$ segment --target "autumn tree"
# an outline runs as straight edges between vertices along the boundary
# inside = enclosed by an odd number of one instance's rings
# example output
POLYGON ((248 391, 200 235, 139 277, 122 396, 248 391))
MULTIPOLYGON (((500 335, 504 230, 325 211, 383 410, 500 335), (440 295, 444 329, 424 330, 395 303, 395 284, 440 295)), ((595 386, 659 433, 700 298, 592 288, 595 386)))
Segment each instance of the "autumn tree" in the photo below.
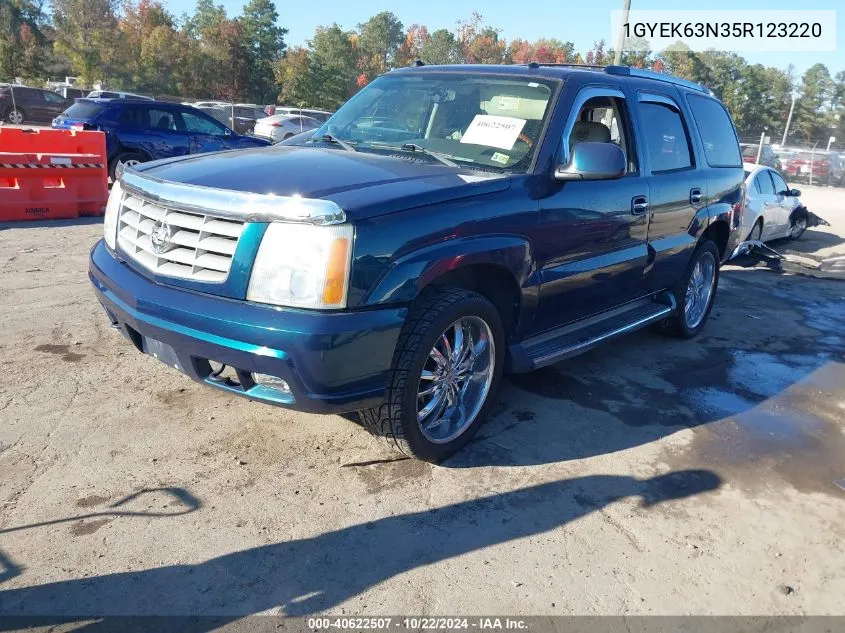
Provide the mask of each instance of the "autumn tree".
POLYGON ((469 20, 458 22, 458 39, 460 52, 464 62, 478 64, 500 64, 504 62, 506 48, 505 41, 499 38, 500 30, 484 24, 482 15, 475 11, 469 20))
POLYGON ((403 41, 396 54, 395 63, 397 67, 405 66, 409 65, 418 59, 422 60, 424 55, 423 52, 426 44, 432 39, 426 27, 415 23, 408 28, 403 41))
POLYGON ((315 93, 316 87, 313 82, 314 73, 312 72, 308 50, 303 47, 297 47, 287 50, 285 56, 277 61, 274 67, 274 74, 276 82, 280 87, 280 91, 278 95, 278 101, 283 104, 302 107, 316 107, 315 93))
POLYGON ((117 59, 120 45, 117 26, 117 0, 51 0, 53 20, 55 25, 55 48, 58 53, 67 57, 83 84, 90 86, 96 81, 114 78, 114 63, 117 59))
POLYGON ((0 5, 0 76, 13 80, 16 76, 27 77, 37 77, 45 71, 45 63, 51 52, 45 32, 48 20, 42 9, 41 3, 30 0, 1 0, 0 5))

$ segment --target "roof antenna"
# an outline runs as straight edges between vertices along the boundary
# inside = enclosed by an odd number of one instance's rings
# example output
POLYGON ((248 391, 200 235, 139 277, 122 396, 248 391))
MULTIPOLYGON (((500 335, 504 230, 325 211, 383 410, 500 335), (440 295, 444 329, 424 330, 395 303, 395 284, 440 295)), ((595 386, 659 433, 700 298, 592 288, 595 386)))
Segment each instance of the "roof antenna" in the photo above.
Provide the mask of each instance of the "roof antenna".
POLYGON ((535 61, 532 61, 527 64, 528 69, 529 68, 535 69, 540 67, 539 63, 535 61))
POLYGON ((425 63, 420 59, 416 59, 411 65, 415 67, 418 67, 425 66, 425 63))

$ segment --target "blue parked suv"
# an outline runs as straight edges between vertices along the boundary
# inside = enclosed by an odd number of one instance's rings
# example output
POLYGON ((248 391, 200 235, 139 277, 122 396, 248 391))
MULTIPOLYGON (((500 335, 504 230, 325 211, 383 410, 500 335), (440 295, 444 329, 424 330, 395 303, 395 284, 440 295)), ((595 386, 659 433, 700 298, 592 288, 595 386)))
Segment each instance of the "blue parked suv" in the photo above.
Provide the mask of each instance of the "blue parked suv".
POLYGON ((53 120, 52 127, 62 129, 91 129, 105 131, 110 178, 115 179, 115 172, 119 165, 132 166, 148 161, 221 150, 259 147, 269 145, 266 140, 239 135, 198 109, 186 105, 148 100, 104 99, 77 99, 75 103, 53 120))
POLYGON ((673 77, 625 67, 574 68, 535 65, 424 67, 397 69, 371 82, 314 132, 273 147, 176 159, 127 169, 112 190, 104 217, 104 238, 91 249, 89 276, 110 320, 137 349, 209 386, 260 401, 310 412, 359 411, 363 424, 401 451, 424 460, 442 460, 468 442, 488 413, 503 372, 527 372, 571 357, 615 337, 649 325, 683 338, 692 338, 704 328, 717 293, 720 266, 736 247, 744 199, 744 175, 737 135, 726 108, 705 88, 673 77))

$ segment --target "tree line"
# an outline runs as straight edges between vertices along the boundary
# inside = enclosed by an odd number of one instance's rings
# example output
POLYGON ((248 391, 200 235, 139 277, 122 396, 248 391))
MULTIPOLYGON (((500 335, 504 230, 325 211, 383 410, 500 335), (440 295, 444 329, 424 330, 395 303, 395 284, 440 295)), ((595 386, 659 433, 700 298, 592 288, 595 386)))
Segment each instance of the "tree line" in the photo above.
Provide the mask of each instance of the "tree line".
MULTIPOLYGON (((49 0, 49 12, 41 0, 0 0, 0 81, 21 77, 33 86, 72 74, 86 87, 98 82, 110 88, 185 98, 274 103, 333 110, 384 71, 420 60, 427 64, 477 63, 481 64, 564 63, 605 65, 613 62, 614 53, 602 40, 586 51, 577 51, 573 43, 553 38, 504 40, 499 29, 486 23, 478 12, 450 29, 431 30, 418 23, 407 27, 390 11, 381 12, 347 31, 336 24, 318 27, 305 46, 287 47, 274 0, 249 0, 239 16, 231 16, 212 0, 198 0, 193 15, 174 16, 159 0, 49 0)), ((829 136, 837 136, 839 148, 845 141, 845 70, 834 75, 820 62, 799 77, 791 70, 749 63, 739 54, 713 51, 696 53, 679 46, 663 52, 625 52, 622 63, 672 74, 709 86, 728 106, 742 137, 758 137, 764 131, 779 142, 794 94, 798 94, 789 137, 789 143, 826 143, 829 136)))

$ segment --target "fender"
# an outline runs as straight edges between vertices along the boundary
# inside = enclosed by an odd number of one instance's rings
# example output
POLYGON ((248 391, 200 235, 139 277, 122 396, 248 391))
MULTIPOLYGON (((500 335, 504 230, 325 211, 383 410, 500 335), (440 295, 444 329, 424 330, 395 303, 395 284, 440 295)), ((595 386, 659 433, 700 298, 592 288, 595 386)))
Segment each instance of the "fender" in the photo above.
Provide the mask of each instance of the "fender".
POLYGON ((477 237, 462 237, 430 245, 406 255, 393 262, 382 277, 365 296, 362 305, 379 305, 411 302, 427 286, 443 275, 463 267, 481 264, 495 265, 510 273, 516 281, 523 295, 535 296, 535 302, 525 302, 533 305, 536 301, 536 292, 538 281, 530 243, 523 237, 508 235, 486 235, 477 237))

